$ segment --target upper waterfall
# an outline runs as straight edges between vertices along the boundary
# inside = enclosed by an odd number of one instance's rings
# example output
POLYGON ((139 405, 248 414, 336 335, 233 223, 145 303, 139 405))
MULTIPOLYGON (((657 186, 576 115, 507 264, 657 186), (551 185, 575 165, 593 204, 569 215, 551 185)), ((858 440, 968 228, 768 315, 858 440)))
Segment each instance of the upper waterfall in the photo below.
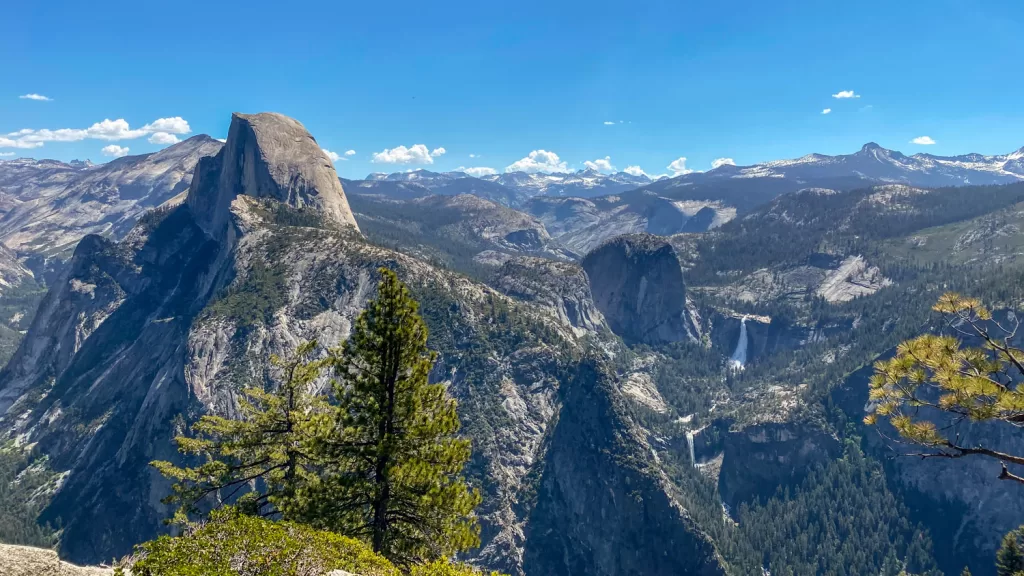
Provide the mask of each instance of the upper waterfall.
POLYGON ((740 332, 736 347, 730 359, 730 367, 739 370, 743 369, 747 361, 747 356, 748 340, 746 322, 747 318, 745 316, 741 318, 741 325, 740 332))

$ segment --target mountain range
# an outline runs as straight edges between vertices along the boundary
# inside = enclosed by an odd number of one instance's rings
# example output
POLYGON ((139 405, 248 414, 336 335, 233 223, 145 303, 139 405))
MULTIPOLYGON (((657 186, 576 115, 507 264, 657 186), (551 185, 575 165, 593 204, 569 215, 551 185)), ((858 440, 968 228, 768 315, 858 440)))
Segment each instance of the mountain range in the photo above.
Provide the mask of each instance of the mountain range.
MULTIPOLYGON (((897 151, 885 149, 874 143, 867 143, 856 153, 832 156, 813 153, 796 159, 771 161, 747 166, 725 164, 705 172, 695 171, 673 177, 662 177, 656 180, 644 175, 635 175, 622 172, 608 174, 592 169, 563 173, 537 173, 515 172, 482 176, 478 179, 498 184, 515 192, 507 197, 562 196, 588 198, 644 189, 670 194, 684 188, 695 188, 694 194, 705 194, 700 200, 721 200, 714 196, 714 187, 728 180, 751 180, 774 179, 797 184, 858 179, 878 183, 900 183, 923 187, 998 184, 1024 180, 1024 148, 1002 155, 989 156, 973 153, 948 157, 925 154, 905 155, 897 151)), ((463 172, 431 172, 424 169, 389 174, 373 173, 366 177, 368 181, 402 182, 416 184, 435 193, 444 193, 445 188, 454 182, 474 178, 463 172)))
MULTIPOLYGON (((315 336, 325 347, 342 343, 373 291, 380 266, 397 271, 419 302, 438 361, 430 377, 457 398, 463 432, 474 446, 466 476, 481 492, 482 545, 470 560, 518 576, 816 573, 957 573, 967 563, 975 574, 991 574, 991 553, 1024 510, 992 461, 962 459, 953 463, 891 458, 891 445, 862 427, 871 365, 903 340, 936 328, 930 307, 941 290, 954 289, 1003 303, 1024 300, 1024 151, 998 156, 910 157, 869 144, 853 155, 808 157, 637 183, 595 174, 509 174, 475 178, 462 173, 413 172, 344 181, 300 122, 277 114, 234 114, 226 144, 200 135, 154 154, 97 164, 20 160, 1 162, 0 336, 11 357, 0 373, 0 439, 24 464, 0 467, 0 510, 31 476, 31 510, 10 516, 59 526, 60 554, 76 562, 105 561, 166 530, 168 483, 147 465, 153 459, 178 459, 171 438, 201 414, 234 414, 242 387, 277 382, 265 360, 315 336)), ((1024 452, 1024 440, 983 425, 966 424, 965 432, 1008 452, 1024 452)))

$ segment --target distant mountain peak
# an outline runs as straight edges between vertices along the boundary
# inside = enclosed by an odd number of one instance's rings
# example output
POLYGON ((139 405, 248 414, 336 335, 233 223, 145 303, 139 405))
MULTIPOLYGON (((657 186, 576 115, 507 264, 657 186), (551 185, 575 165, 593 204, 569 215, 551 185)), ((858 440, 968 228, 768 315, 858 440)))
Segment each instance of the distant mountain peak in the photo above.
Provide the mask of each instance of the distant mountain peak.
POLYGON ((886 150, 878 144, 874 142, 868 142, 862 146, 860 152, 864 153, 876 151, 881 150, 886 150))

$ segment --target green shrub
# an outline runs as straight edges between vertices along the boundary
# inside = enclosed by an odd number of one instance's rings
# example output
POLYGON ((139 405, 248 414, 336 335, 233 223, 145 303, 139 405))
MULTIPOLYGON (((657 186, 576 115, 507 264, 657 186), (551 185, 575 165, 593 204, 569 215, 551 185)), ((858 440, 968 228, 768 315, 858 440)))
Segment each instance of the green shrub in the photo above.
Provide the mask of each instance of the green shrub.
POLYGON ((231 576, 257 574, 264 576, 318 576, 340 569, 364 576, 399 576, 400 572, 388 561, 372 552, 368 546, 356 540, 329 532, 319 531, 303 525, 287 522, 274 522, 241 514, 236 510, 228 508, 214 512, 208 522, 194 526, 182 537, 163 536, 137 547, 135 555, 123 562, 116 572, 119 576, 125 574, 125 568, 130 569, 133 576, 231 576))
MULTIPOLYGON (((236 508, 223 508, 212 513, 209 521, 191 526, 182 537, 163 536, 138 546, 134 555, 123 560, 115 570, 117 576, 146 576, 324 576, 335 570, 344 570, 360 576, 402 576, 402 572, 387 560, 376 554, 364 543, 354 539, 291 522, 276 522, 242 514, 236 508)), ((412 567, 410 576, 500 576, 497 572, 485 573, 464 565, 441 560, 412 567)))

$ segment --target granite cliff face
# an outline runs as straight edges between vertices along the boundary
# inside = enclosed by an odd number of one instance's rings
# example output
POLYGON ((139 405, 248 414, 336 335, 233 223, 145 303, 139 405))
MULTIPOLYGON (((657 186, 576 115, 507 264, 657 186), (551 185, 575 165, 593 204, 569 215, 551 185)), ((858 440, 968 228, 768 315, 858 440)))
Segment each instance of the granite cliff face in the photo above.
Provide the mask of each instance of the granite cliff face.
POLYGON ((508 259, 493 276, 491 284, 504 293, 517 299, 551 310, 556 316, 569 324, 581 334, 601 332, 608 329, 603 316, 595 305, 586 274, 578 264, 566 262, 558 262, 536 257, 519 256, 508 259))
POLYGON ((618 237, 600 246, 585 257, 582 264, 588 275, 596 306, 603 314, 612 330, 628 342, 659 343, 698 339, 699 334, 687 308, 685 286, 679 261, 674 248, 661 238, 649 235, 629 235, 618 237))
POLYGON ((719 489, 724 503, 736 510, 741 504, 766 499, 774 495, 779 486, 797 486, 815 466, 824 464, 842 453, 840 442, 829 431, 807 423, 806 422, 763 422, 731 430, 723 435, 723 457, 719 480, 719 489))
POLYGON ((239 195, 276 200, 298 209, 312 208, 336 225, 358 229, 341 184, 330 160, 303 126, 296 120, 274 113, 248 114, 235 113, 224 149, 216 157, 200 162, 186 201, 201 227, 216 236, 226 224, 231 202, 239 195))
POLYGON ((633 576, 691 574, 706 576, 727 574, 713 544, 670 494, 667 480, 651 458, 652 450, 641 429, 631 419, 605 366, 586 359, 561 390, 563 408, 550 440, 550 446, 541 466, 543 471, 537 496, 537 503, 527 524, 526 573, 559 576, 582 574, 605 576, 633 576))

